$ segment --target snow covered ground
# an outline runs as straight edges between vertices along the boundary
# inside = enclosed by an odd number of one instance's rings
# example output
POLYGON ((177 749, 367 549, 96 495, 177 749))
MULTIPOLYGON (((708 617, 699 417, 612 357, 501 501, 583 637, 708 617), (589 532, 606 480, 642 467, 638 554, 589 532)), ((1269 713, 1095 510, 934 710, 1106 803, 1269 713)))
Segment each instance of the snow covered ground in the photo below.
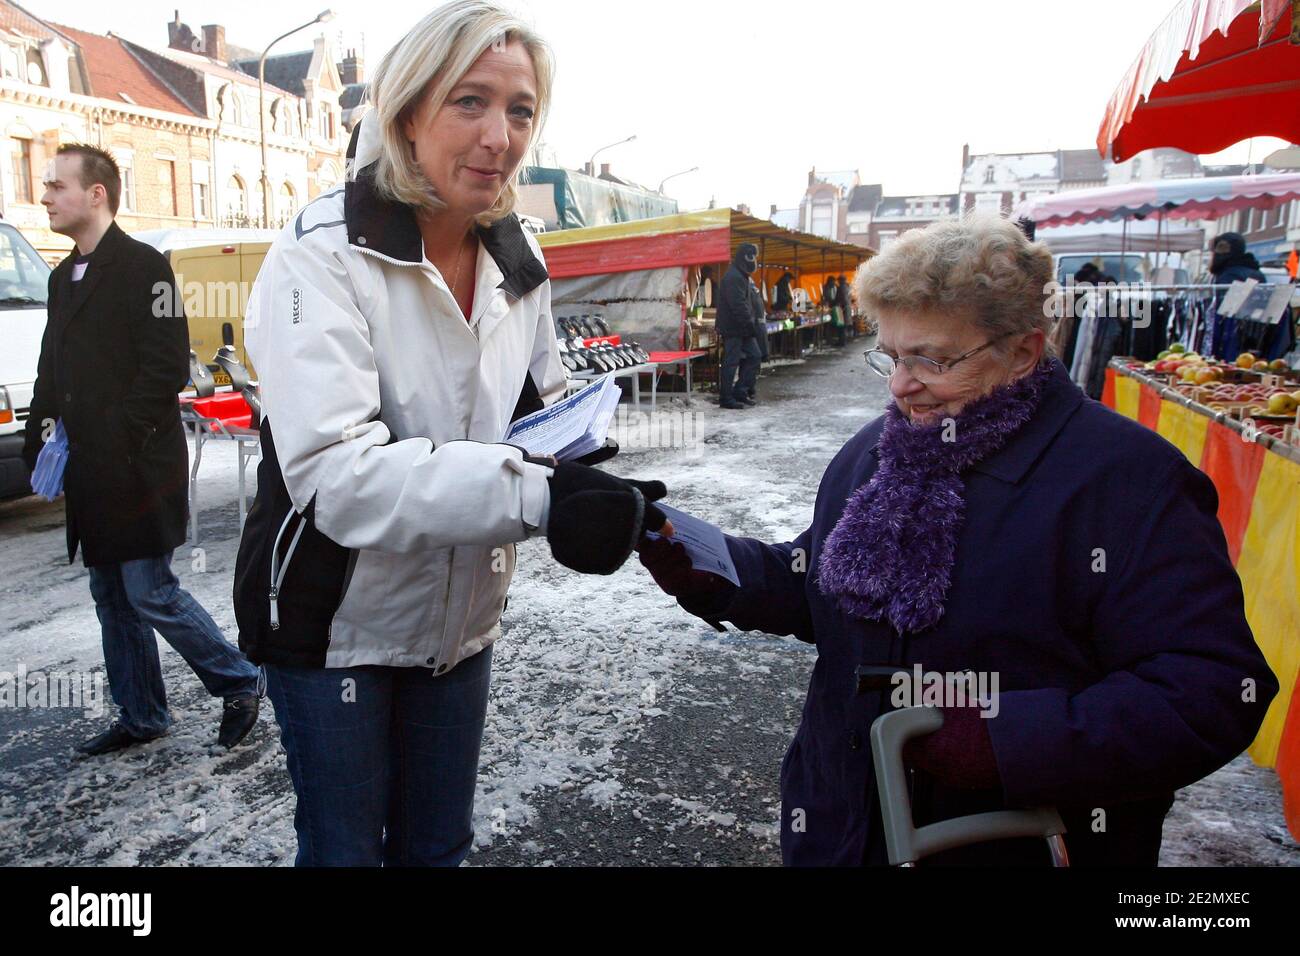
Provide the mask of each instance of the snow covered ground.
MULTIPOLYGON (((471 865, 680 864, 779 865, 777 770, 799 715, 815 650, 798 642, 712 631, 658 592, 635 560, 611 578, 581 578, 553 564, 543 542, 522 546, 502 640, 495 649, 493 682, 475 811, 477 842, 471 865)), ((107 724, 79 707, 0 710, 0 865, 290 864, 295 850, 293 799, 269 704, 248 743, 227 754, 214 746, 220 708, 164 642, 161 655, 176 725, 168 737, 114 756, 79 760, 71 747, 107 724)), ((784 541, 806 527, 818 477, 840 445, 881 408, 887 392, 852 348, 764 373, 758 409, 728 413, 699 398, 689 407, 661 399, 656 435, 638 418, 623 423, 624 452, 608 468, 618 474, 665 480, 672 503, 738 533, 784 541), (629 447, 670 436, 686 448, 629 447)), ((0 671, 63 672, 92 682, 103 671, 98 627, 83 568, 64 559, 62 506, 29 500, 0 505, 0 671)), ((1166 824, 1162 862, 1169 864, 1300 864, 1300 850, 1284 828, 1277 777, 1243 757, 1181 794, 1166 824)), ((206 447, 201 475, 201 548, 177 551, 176 572, 232 639, 231 578, 238 534, 234 447, 216 442, 206 447)))

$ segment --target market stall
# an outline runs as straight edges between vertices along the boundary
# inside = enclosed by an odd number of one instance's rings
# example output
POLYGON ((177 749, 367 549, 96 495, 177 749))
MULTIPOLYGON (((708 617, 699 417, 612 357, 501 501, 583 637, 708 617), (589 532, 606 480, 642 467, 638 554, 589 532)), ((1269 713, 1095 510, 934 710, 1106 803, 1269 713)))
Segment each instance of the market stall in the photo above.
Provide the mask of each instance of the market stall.
POLYGON ((1155 180, 1067 191, 1024 201, 1017 207, 1015 215, 1030 218, 1041 228, 1090 222, 1143 220, 1176 221, 1216 220, 1242 209, 1270 210, 1300 197, 1300 173, 1280 173, 1263 175, 1209 177, 1155 180))
POLYGON ((1300 668, 1300 410, 1300 374, 1177 358, 1153 365, 1117 357, 1107 369, 1103 403, 1164 436, 1213 480, 1219 495, 1219 517, 1226 536, 1229 554, 1242 581, 1246 614, 1257 641, 1282 686, 1249 753, 1255 763, 1275 768, 1283 785, 1285 818, 1293 835, 1300 839, 1300 694, 1296 691, 1300 668))
POLYGON ((1107 106, 1097 137, 1097 151, 1119 163, 1151 147, 1175 147, 1194 153, 1214 153, 1252 136, 1275 136, 1291 142, 1300 141, 1300 86, 1294 80, 1300 73, 1300 47, 1290 40, 1297 26, 1297 10, 1292 0, 1184 0, 1159 25, 1115 90, 1107 106))
MULTIPOLYGON (((1271 209, 1300 198, 1300 174, 1194 178, 1150 181, 1071 191, 1021 202, 1015 214, 1032 220, 1045 236, 1055 229, 1065 229, 1091 223, 1121 222, 1119 254, 1122 263, 1129 248, 1128 229, 1133 222, 1152 223, 1167 236, 1175 224, 1218 219, 1243 209, 1271 209)), ((1125 308, 1116 314, 1099 316, 1096 322, 1079 321, 1055 332, 1064 355, 1067 351, 1075 380, 1095 398, 1100 394, 1102 369, 1114 354, 1135 354, 1147 360, 1165 345, 1170 335, 1188 334, 1185 344, 1200 350, 1201 341, 1190 336, 1210 335, 1205 351, 1227 358, 1235 357, 1242 340, 1224 324, 1221 306, 1228 286, 1185 281, 1156 283, 1141 291, 1124 290, 1125 301, 1137 295, 1148 308, 1142 336, 1125 308), (1150 352, 1144 355, 1135 343, 1139 339, 1150 352)), ((1267 340, 1250 344, 1271 358, 1280 357, 1295 347, 1294 325, 1290 317, 1271 323, 1267 340)), ((1119 274, 1120 282, 1147 282, 1159 276, 1159 269, 1144 275, 1119 274)))
POLYGON ((600 312, 614 331, 639 341, 652 355, 706 351, 697 376, 707 380, 716 372, 718 342, 712 327, 716 315, 712 295, 739 245, 748 241, 759 247, 759 268, 753 277, 770 309, 773 288, 783 271, 790 271, 806 305, 801 311, 771 315, 768 328, 770 354, 796 356, 823 343, 825 326, 829 324, 829 309, 822 306, 820 289, 828 275, 851 275, 873 253, 868 249, 795 232, 734 210, 718 209, 610 225, 548 233, 538 236, 552 281, 552 311, 557 315, 600 312))

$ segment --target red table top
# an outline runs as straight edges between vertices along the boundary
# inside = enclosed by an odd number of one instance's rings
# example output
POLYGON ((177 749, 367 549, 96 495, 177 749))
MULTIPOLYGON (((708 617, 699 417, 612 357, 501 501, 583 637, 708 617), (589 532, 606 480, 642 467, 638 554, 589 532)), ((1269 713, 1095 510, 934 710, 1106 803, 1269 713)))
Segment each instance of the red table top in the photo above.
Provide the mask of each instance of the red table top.
POLYGON ((238 429, 247 429, 251 427, 251 410, 243 396, 238 392, 231 391, 217 394, 207 398, 199 399, 192 395, 181 395, 177 397, 181 404, 191 406, 196 414, 205 418, 218 420, 225 426, 238 429))
POLYGON ((705 351, 657 351, 648 353, 650 362, 663 364, 679 362, 691 360, 709 354, 705 351))

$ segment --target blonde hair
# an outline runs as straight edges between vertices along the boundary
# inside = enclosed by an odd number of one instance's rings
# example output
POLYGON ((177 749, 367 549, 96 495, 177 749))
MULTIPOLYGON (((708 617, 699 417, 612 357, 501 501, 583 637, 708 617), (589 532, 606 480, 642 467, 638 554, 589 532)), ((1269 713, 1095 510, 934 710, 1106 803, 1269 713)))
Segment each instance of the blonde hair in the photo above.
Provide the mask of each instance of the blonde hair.
POLYGON ((854 282, 860 308, 868 312, 877 309, 892 311, 946 311, 970 314, 980 326, 996 336, 1050 329, 1053 320, 1048 303, 1053 294, 1054 265, 1052 255, 1044 243, 1029 241, 1017 225, 993 213, 974 213, 960 219, 935 222, 924 228, 905 232, 883 252, 861 265, 854 282))
MULTIPOLYGON (((506 9, 482 0, 454 0, 430 13, 384 56, 370 84, 367 98, 377 114, 370 119, 379 123, 381 144, 375 179, 376 190, 386 198, 421 209, 434 211, 446 208, 415 160, 403 127, 413 110, 427 97, 435 116, 451 91, 484 52, 514 41, 522 43, 533 61, 537 83, 537 96, 530 147, 543 127, 551 93, 554 70, 550 48, 532 28, 506 9)), ((518 199, 518 170, 513 171, 495 204, 479 219, 484 226, 511 214, 518 199)))

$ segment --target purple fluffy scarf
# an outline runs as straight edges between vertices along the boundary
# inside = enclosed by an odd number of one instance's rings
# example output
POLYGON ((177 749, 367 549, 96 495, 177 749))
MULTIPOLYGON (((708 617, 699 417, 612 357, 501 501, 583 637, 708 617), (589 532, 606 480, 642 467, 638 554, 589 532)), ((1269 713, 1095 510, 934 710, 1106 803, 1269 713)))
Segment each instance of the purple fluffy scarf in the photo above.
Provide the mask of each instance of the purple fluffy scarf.
POLYGON ((827 538, 819 560, 818 581, 822 594, 838 598, 841 609, 851 616, 877 621, 886 619, 897 629, 915 632, 939 622, 951 581, 957 541, 965 510, 963 472, 1001 448, 1036 412, 1044 386, 1052 377, 1051 364, 1044 364, 1032 373, 967 404, 956 417, 932 425, 914 426, 891 401, 878 445, 879 465, 869 482, 852 494, 838 523, 827 538))

